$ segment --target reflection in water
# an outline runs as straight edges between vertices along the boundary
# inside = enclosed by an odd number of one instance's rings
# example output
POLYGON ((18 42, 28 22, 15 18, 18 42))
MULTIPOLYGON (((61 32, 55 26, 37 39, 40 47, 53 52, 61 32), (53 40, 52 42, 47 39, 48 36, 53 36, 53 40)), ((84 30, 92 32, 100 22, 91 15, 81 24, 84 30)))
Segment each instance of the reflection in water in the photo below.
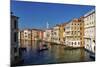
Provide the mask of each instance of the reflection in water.
POLYGON ((48 50, 46 50, 38 52, 37 49, 40 47, 38 46, 44 42, 34 41, 31 42, 31 43, 28 41, 26 41, 26 43, 23 41, 20 42, 24 42, 19 44, 23 47, 22 45, 24 45, 24 47, 27 47, 26 52, 24 51, 22 51, 22 54, 21 59, 23 59, 23 62, 18 64, 19 65, 23 65, 38 64, 45 64, 54 63, 69 62, 74 62, 89 61, 94 61, 90 58, 89 57, 89 53, 83 49, 78 49, 66 50, 65 51, 64 46, 60 45, 56 45, 48 43, 46 43, 46 44, 48 48, 48 50))

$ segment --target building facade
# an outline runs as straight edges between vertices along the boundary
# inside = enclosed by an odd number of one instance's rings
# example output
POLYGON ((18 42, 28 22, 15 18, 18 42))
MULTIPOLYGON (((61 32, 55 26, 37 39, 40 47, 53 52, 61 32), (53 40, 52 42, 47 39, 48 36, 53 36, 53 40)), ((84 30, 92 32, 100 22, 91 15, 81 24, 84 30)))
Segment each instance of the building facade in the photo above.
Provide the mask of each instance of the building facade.
POLYGON ((44 31, 39 29, 31 29, 32 34, 31 32, 32 37, 31 35, 32 38, 32 41, 39 40, 43 40, 43 35, 44 31))
POLYGON ((65 40, 64 35, 65 27, 67 23, 62 23, 64 24, 60 24, 59 27, 59 32, 60 44, 64 44, 65 40))
POLYGON ((15 60, 16 62, 19 56, 19 52, 18 39, 18 20, 19 18, 18 17, 11 14, 11 60, 12 66, 15 62, 15 60))
POLYGON ((59 29, 59 25, 57 25, 53 27, 52 30, 52 42, 59 44, 60 44, 60 41, 59 32, 60 34, 59 29))
POLYGON ((52 29, 46 29, 44 32, 44 41, 51 42, 52 34, 52 29))
POLYGON ((26 47, 30 45, 31 45, 31 30, 29 29, 25 29, 21 31, 20 32, 20 37, 19 35, 20 39, 20 47, 26 47))
POLYGON ((44 36, 43 35, 44 31, 39 29, 38 31, 39 35, 39 40, 42 41, 44 36))
POLYGON ((64 28, 65 28, 64 33, 64 45, 69 46, 70 46, 69 43, 69 38, 71 35, 70 30, 71 32, 71 28, 70 25, 72 24, 68 23, 67 23, 64 28))
POLYGON ((26 46, 30 45, 28 46, 33 45, 31 44, 38 40, 43 40, 43 35, 44 31, 39 29, 25 29, 20 31, 19 32, 18 40, 19 38, 20 40, 19 39, 20 43, 20 47, 28 47, 26 46))
POLYGON ((79 19, 81 20, 80 27, 80 40, 81 46, 79 47, 84 47, 84 18, 82 17, 79 19))
POLYGON ((65 44, 66 46, 77 47, 83 47, 84 42, 83 44, 84 40, 83 39, 85 38, 81 37, 84 35, 81 33, 85 33, 84 32, 80 30, 83 30, 83 24, 82 26, 83 23, 81 19, 78 19, 76 18, 72 20, 66 24, 65 29, 65 34, 64 32, 65 40, 65 44))
POLYGON ((24 42, 24 32, 23 31, 19 31, 20 33, 19 38, 20 36, 19 40, 20 38, 19 42, 20 40, 20 47, 25 47, 24 42))
POLYGON ((95 41, 96 29, 95 30, 96 26, 95 28, 96 23, 95 16, 95 9, 92 10, 88 12, 88 13, 84 15, 84 35, 85 33, 84 38, 85 42, 84 40, 85 44, 85 48, 90 51, 94 53, 95 53, 95 41))
POLYGON ((33 29, 31 30, 32 32, 32 41, 34 41, 39 39, 39 34, 37 29, 33 29))

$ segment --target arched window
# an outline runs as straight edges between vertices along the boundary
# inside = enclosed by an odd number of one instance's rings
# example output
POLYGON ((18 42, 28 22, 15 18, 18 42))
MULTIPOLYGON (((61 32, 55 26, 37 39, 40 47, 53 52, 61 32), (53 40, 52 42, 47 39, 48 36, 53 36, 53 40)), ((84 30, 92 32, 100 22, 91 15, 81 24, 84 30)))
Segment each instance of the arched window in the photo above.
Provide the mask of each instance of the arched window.
POLYGON ((75 44, 76 46, 76 41, 75 44))
POLYGON ((92 41, 95 43, 95 40, 92 41))
POLYGON ((73 41, 72 44, 73 46, 73 41))
POLYGON ((80 42, 78 42, 78 45, 80 45, 80 42))

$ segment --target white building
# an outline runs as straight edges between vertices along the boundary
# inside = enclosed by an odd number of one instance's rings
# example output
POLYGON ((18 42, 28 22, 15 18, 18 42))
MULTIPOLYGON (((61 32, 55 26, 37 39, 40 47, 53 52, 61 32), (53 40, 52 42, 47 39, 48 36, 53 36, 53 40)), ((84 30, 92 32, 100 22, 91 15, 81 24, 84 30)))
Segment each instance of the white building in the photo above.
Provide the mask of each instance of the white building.
POLYGON ((27 29, 26 29, 22 32, 24 32, 24 39, 27 40, 31 40, 31 30, 27 29))
POLYGON ((95 9, 92 10, 86 14, 84 16, 84 35, 85 33, 84 37, 85 43, 85 48, 88 49, 88 50, 93 52, 94 54, 95 52, 95 38, 96 28, 95 30, 96 26, 95 28, 96 22, 95 18, 96 20, 95 15, 95 9))
POLYGON ((57 25, 53 27, 52 32, 52 42, 59 44, 60 44, 60 40, 59 33, 59 25, 57 25))
POLYGON ((44 40, 48 42, 51 42, 52 32, 52 30, 50 29, 46 29, 44 33, 44 40))
POLYGON ((82 28, 81 27, 81 23, 82 23, 81 19, 74 18, 76 19, 72 19, 69 23, 66 24, 65 29, 64 35, 65 39, 65 44, 66 46, 77 47, 83 47, 82 44, 83 46, 82 41, 83 43, 82 37, 83 36, 79 34, 84 32, 81 32, 82 28), (81 28, 81 29, 80 30, 80 28, 81 28))
POLYGON ((31 30, 29 29, 25 29, 21 31, 20 34, 20 47, 24 47, 22 48, 29 46, 27 45, 31 45, 31 38, 32 40, 31 35, 31 30))
POLYGON ((65 40, 64 44, 67 46, 70 46, 68 36, 71 36, 70 30, 71 31, 70 23, 68 24, 66 24, 65 29, 64 36, 65 40))

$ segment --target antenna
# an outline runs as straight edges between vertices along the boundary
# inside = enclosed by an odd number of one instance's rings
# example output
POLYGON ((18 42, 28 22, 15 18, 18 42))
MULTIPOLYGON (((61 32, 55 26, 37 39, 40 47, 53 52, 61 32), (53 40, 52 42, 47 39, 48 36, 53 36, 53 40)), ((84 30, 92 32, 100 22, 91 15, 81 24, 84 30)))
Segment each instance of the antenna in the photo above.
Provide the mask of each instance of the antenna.
POLYGON ((48 30, 49 27, 49 23, 47 21, 46 26, 48 30))

